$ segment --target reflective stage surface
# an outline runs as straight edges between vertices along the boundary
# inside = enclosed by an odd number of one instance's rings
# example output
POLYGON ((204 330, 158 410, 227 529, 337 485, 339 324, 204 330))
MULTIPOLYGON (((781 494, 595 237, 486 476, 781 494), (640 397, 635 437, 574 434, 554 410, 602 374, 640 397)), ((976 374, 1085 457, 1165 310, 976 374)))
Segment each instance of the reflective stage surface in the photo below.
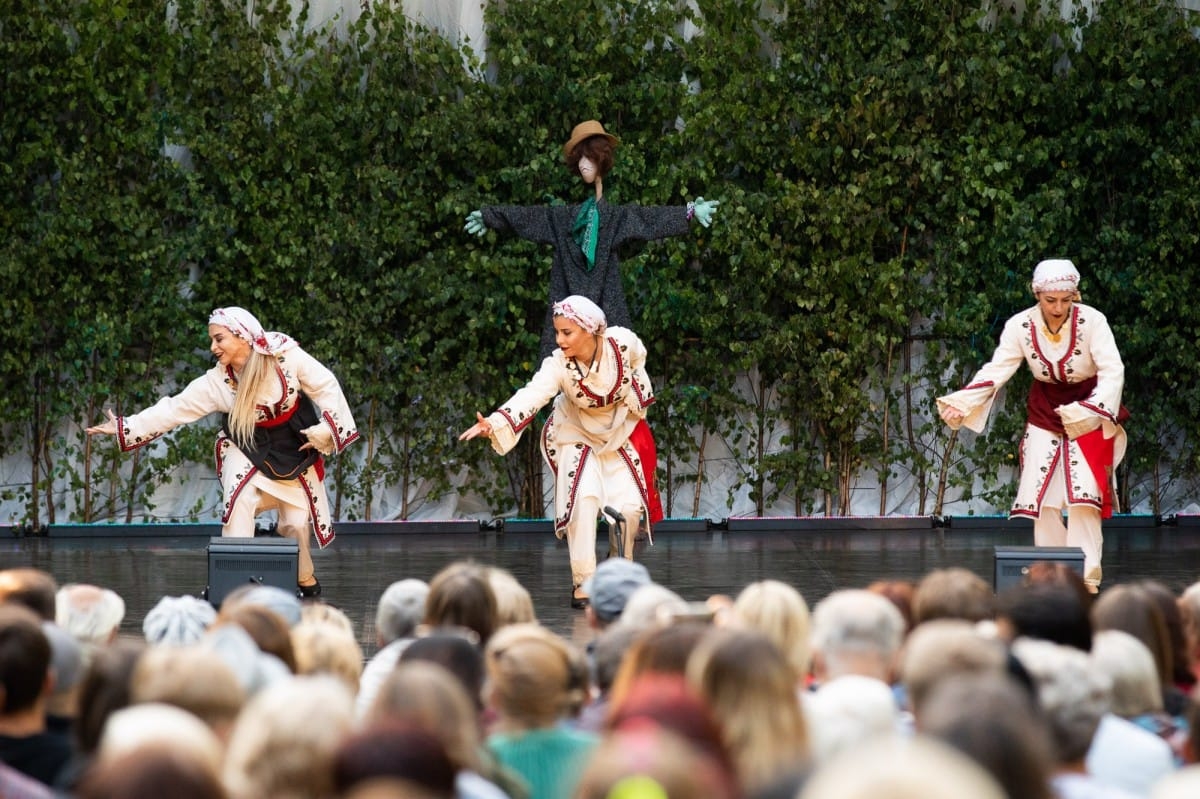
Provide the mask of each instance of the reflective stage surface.
MULTIPOLYGON (((811 607, 835 588, 863 587, 876 579, 917 579, 934 569, 960 565, 993 582, 996 546, 1024 546, 1032 543, 1030 528, 1001 522, 964 525, 889 527, 890 520, 856 519, 853 526, 831 530, 812 520, 771 520, 704 531, 658 531, 653 547, 639 542, 636 558, 647 566, 653 578, 689 600, 702 600, 715 593, 734 594, 751 581, 770 578, 783 580, 799 588, 811 607)), ((460 531, 367 534, 343 532, 328 549, 313 552, 317 573, 324 587, 323 599, 345 611, 356 625, 366 654, 375 651, 373 616, 377 599, 390 582, 410 576, 427 580, 448 563, 465 558, 509 569, 531 593, 540 622, 582 644, 591 638, 583 613, 569 608, 570 575, 566 545, 545 532, 460 531)), ((127 611, 123 632, 139 636, 144 615, 164 595, 195 594, 204 588, 207 578, 209 534, 58 537, 53 532, 49 538, 0 538, 0 568, 27 565, 50 571, 61 582, 88 582, 112 588, 126 599, 127 611)), ((1125 519, 1105 529, 1104 586, 1146 578, 1158 579, 1177 592, 1200 579, 1200 522, 1158 524, 1150 519, 1125 519)))

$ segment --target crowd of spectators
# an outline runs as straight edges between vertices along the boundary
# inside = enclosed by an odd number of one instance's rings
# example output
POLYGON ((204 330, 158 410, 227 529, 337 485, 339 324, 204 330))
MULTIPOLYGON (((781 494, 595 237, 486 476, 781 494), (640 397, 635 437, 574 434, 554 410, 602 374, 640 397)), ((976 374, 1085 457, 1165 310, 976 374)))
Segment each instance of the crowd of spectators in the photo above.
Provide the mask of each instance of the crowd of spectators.
POLYGON ((267 586, 247 586, 226 596, 219 608, 192 596, 165 596, 145 615, 139 636, 123 632, 125 601, 104 585, 60 584, 55 576, 33 568, 0 569, 0 799, 871 799, 1179 799, 1200 797, 1200 582, 1178 593, 1152 580, 1114 585, 1094 597, 1071 569, 1036 563, 1022 583, 996 596, 988 583, 966 569, 940 569, 915 582, 896 580, 838 589, 810 607, 799 587, 769 579, 748 584, 735 596, 684 598, 636 563, 615 557, 602 562, 587 586, 589 641, 570 640, 539 623, 529 593, 509 572, 473 561, 455 562, 427 580, 403 574, 377 598, 374 650, 366 657, 354 623, 334 605, 267 586))

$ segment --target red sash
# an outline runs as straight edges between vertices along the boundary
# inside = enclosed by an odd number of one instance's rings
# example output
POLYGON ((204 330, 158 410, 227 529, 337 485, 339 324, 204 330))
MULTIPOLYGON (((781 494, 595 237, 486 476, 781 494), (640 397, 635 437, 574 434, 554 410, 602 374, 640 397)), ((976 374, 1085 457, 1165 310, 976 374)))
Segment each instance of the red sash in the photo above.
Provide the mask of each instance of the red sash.
POLYGON ((640 457, 647 494, 647 508, 651 525, 660 521, 664 518, 660 494, 655 486, 655 480, 657 464, 656 444, 651 431, 646 421, 642 419, 637 424, 631 434, 629 440, 640 457))

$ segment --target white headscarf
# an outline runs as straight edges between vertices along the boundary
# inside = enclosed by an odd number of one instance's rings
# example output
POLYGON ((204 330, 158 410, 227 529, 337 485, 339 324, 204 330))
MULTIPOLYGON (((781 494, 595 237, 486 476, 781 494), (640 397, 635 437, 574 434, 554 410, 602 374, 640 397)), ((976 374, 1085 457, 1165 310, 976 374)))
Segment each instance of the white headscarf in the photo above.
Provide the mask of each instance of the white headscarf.
POLYGON ((1034 294, 1049 291, 1078 291, 1078 286, 1080 279, 1080 274, 1072 262, 1066 259, 1048 259, 1040 262, 1035 269, 1031 285, 1034 294))
POLYGON ((210 315, 209 324, 216 324, 227 328, 236 336, 248 342, 256 352, 266 355, 276 355, 298 344, 290 337, 280 332, 266 332, 255 316, 243 308, 232 306, 215 309, 210 315))
POLYGON ((606 318, 602 309, 591 300, 581 295, 572 295, 553 305, 553 316, 562 316, 575 322, 585 331, 591 334, 602 334, 606 328, 606 318))

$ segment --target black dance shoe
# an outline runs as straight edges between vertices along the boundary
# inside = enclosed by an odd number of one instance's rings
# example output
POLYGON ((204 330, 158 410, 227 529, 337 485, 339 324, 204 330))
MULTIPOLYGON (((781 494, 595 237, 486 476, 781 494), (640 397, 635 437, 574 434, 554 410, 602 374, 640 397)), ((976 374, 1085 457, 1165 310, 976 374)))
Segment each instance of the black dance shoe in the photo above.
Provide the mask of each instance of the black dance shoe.
POLYGON ((590 597, 579 597, 575 595, 575 587, 572 588, 570 604, 573 609, 583 609, 588 607, 590 603, 590 597))
POLYGON ((303 599, 309 599, 319 597, 322 592, 322 587, 318 580, 314 576, 314 583, 310 585, 297 584, 298 596, 303 599))

